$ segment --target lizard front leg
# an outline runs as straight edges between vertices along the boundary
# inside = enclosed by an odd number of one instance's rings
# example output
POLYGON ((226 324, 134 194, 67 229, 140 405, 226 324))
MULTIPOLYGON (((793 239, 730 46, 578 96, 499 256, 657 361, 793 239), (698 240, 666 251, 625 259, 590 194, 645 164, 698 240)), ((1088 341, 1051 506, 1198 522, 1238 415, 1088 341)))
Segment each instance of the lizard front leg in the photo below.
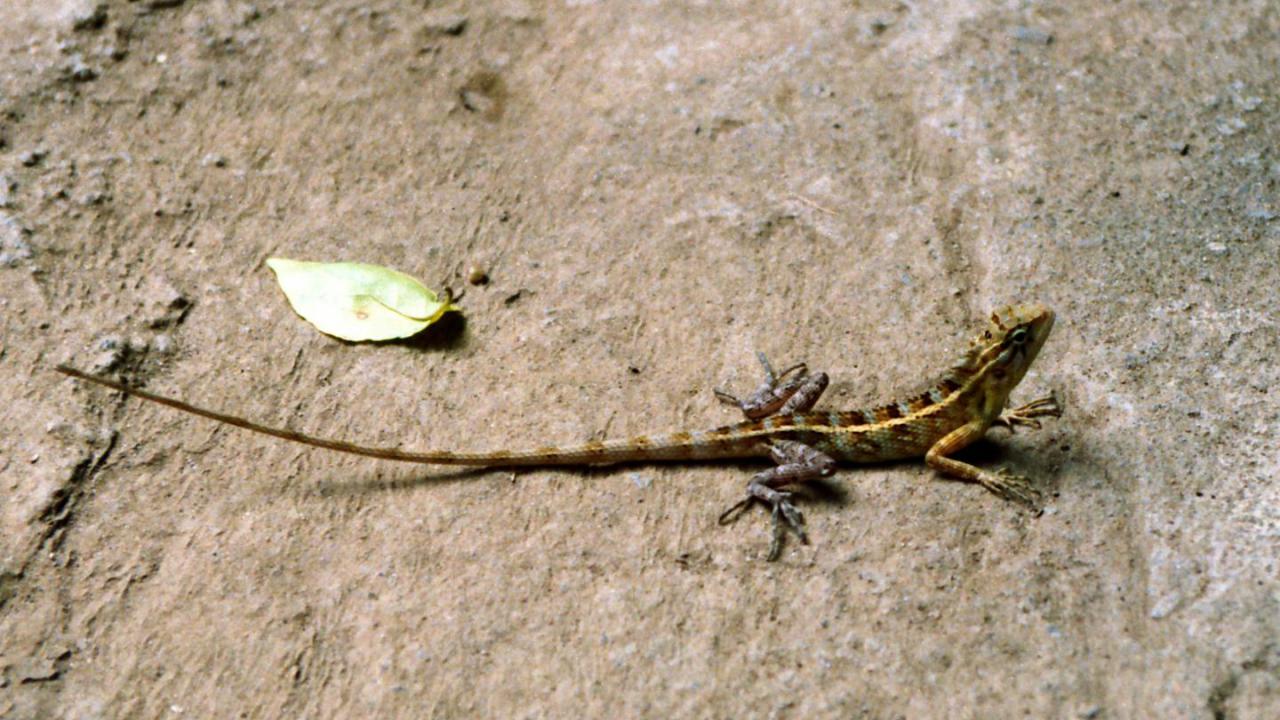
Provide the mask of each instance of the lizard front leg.
POLYGON ((747 497, 720 515, 719 524, 726 525, 737 519, 746 508, 758 501, 770 506, 775 530, 767 560, 773 561, 779 557, 784 536, 788 529, 795 533, 804 544, 809 543, 804 528, 804 517, 790 501, 792 494, 778 489, 785 486, 832 475, 836 467, 836 461, 824 453, 802 442, 787 440, 775 440, 770 447, 770 455, 777 466, 756 474, 747 485, 747 497))
POLYGON ((1018 502, 1032 509, 1037 509, 1037 493, 1028 479, 1011 473, 1003 468, 995 472, 985 471, 973 465, 947 456, 960 450, 984 436, 987 427, 980 421, 974 421, 960 427, 941 438, 926 453, 925 460, 930 467, 945 475, 966 481, 978 483, 1001 498, 1018 502))
POLYGON ((1033 401, 1017 408, 1007 411, 997 418, 993 424, 1008 428, 1012 434, 1018 425, 1040 430, 1041 424, 1036 418, 1043 417, 1061 417, 1062 409, 1055 395, 1051 392, 1048 396, 1033 401))
POLYGON ((738 407, 750 421, 773 415, 807 411, 815 404, 829 383, 828 376, 824 373, 809 375, 806 363, 798 363, 777 374, 763 352, 758 352, 757 356, 765 371, 765 378, 757 389, 745 398, 740 399, 722 390, 714 390, 715 394, 721 402, 738 407), (794 372, 794 376, 787 379, 794 372))

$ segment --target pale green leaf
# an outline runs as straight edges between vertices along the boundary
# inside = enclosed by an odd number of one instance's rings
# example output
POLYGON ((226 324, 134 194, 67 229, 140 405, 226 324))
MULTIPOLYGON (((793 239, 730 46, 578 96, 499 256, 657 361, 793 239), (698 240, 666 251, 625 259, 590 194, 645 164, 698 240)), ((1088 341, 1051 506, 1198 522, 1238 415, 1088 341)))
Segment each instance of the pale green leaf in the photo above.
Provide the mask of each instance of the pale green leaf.
POLYGON ((325 263, 269 258, 266 263, 275 273, 279 284, 295 311, 322 332, 350 341, 389 340, 408 337, 419 332, 448 312, 457 310, 447 292, 442 299, 410 275, 375 265, 349 262, 325 263))

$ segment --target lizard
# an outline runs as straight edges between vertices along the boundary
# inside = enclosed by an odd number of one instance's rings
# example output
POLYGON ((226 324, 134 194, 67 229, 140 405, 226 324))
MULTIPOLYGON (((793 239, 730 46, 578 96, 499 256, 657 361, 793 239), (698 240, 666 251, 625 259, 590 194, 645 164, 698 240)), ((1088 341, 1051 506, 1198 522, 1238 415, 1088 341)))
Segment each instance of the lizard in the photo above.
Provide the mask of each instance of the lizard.
POLYGON ((745 498, 720 515, 719 524, 730 524, 749 507, 760 502, 772 510, 773 534, 768 560, 777 560, 788 530, 808 544, 804 517, 792 501, 793 493, 784 488, 832 475, 839 463, 870 463, 922 457, 928 466, 945 476, 978 484, 1000 497, 1036 509, 1038 494, 1030 481, 1003 468, 992 473, 951 456, 980 438, 993 426, 1040 428, 1039 417, 1060 417, 1062 409, 1053 393, 1006 412, 1009 397, 1039 353, 1054 324, 1054 311, 1038 303, 1014 304, 996 310, 959 360, 918 395, 865 410, 841 411, 812 410, 830 380, 824 372, 811 373, 803 362, 777 373, 763 353, 757 353, 766 375, 759 387, 743 399, 715 389, 716 398, 739 409, 746 417, 742 422, 704 431, 682 431, 610 441, 592 441, 574 446, 468 452, 446 450, 406 451, 395 448, 365 446, 268 426, 212 410, 60 364, 57 372, 222 423, 294 442, 350 454, 411 463, 500 468, 543 466, 588 466, 643 462, 770 458, 775 465, 753 475, 747 484, 745 498))

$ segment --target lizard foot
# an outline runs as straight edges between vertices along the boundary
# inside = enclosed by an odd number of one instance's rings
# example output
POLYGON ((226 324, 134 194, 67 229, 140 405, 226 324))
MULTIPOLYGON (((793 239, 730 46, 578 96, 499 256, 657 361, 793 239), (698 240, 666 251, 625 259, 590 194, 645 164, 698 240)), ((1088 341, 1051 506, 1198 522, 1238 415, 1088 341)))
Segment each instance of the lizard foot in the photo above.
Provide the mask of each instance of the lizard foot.
POLYGON ((768 497, 761 497, 754 488, 750 488, 747 497, 737 503, 720 515, 718 522, 722 525, 727 525, 737 520, 747 508, 758 501, 772 507, 771 513, 773 520, 773 535, 767 560, 774 561, 780 557, 784 538, 788 530, 795 533, 802 543, 809 544, 803 515, 790 500, 792 493, 777 491, 761 486, 762 490, 767 491, 768 497))
POLYGON ((1041 423, 1035 418, 1044 417, 1061 417, 1062 409, 1055 395, 1052 393, 1046 397, 1035 400, 1027 404, 1004 413, 992 424, 1007 428, 1012 433, 1016 431, 1016 427, 1021 426, 1029 427, 1033 429, 1041 429, 1041 423))
POLYGON ((787 530, 794 532, 803 544, 807 545, 809 541, 804 528, 804 518, 798 509, 789 501, 791 493, 778 493, 779 497, 773 502, 772 512, 774 531, 767 560, 776 561, 781 554, 783 540, 787 530))
POLYGON ((1036 512, 1040 511, 1039 493, 1029 479, 1023 476, 1015 475, 1004 467, 993 473, 985 473, 977 480, 981 485, 1001 498, 1018 503, 1036 512))
POLYGON ((824 372, 809 376, 806 363, 797 363, 777 374, 762 351, 757 356, 765 372, 765 378, 757 389, 743 399, 719 389, 714 390, 716 397, 723 403, 740 409, 749 420, 756 420, 777 413, 787 413, 807 410, 813 406, 827 386, 829 380, 824 372))

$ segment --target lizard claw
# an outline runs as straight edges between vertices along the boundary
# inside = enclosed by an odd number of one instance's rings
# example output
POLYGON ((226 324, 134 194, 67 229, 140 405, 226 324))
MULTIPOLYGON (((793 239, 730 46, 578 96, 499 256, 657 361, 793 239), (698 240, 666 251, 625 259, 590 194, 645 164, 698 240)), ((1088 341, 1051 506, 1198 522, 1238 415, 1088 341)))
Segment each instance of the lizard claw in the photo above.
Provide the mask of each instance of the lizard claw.
POLYGON ((1028 478, 1014 474, 1004 467, 993 473, 989 473, 980 481, 982 485, 995 494, 1003 498, 1020 504, 1036 512, 1040 511, 1040 494, 1028 478))
POLYGON ((1021 426, 1037 429, 1042 427, 1040 422, 1035 418, 1042 417, 1061 417, 1062 409, 1054 393, 1042 398, 1040 398, 1020 407, 1008 411, 999 416, 992 424, 1007 428, 1012 433, 1016 431, 1016 427, 1021 426))
POLYGON ((783 540, 787 530, 794 532, 803 544, 808 544, 809 540, 804 529, 804 519, 802 513, 789 501, 790 493, 778 493, 778 497, 773 503, 772 515, 774 524, 774 531, 769 553, 767 557, 767 561, 776 561, 781 554, 783 540))
POLYGON ((758 352, 757 356, 765 372, 765 378, 757 388, 748 396, 740 398, 722 389, 713 389, 715 396, 721 403, 739 408, 750 420, 762 418, 779 411, 798 393, 804 393, 803 398, 807 400, 811 395, 814 402, 826 385, 825 375, 818 390, 806 389, 815 382, 808 375, 806 363, 798 363, 785 369, 780 373, 776 372, 763 352, 758 352))
POLYGON ((718 520, 719 525, 724 526, 735 522, 742 514, 745 510, 757 501, 756 497, 749 495, 737 503, 721 514, 718 520))
POLYGON ((795 533, 802 543, 808 544, 809 540, 805 531, 805 523, 803 515, 789 499, 793 494, 782 492, 774 492, 767 501, 752 493, 722 513, 718 520, 720 525, 727 525, 737 520, 747 508, 759 501, 770 505, 773 522, 773 535, 767 559, 772 562, 780 557, 784 538, 788 530, 795 533))

